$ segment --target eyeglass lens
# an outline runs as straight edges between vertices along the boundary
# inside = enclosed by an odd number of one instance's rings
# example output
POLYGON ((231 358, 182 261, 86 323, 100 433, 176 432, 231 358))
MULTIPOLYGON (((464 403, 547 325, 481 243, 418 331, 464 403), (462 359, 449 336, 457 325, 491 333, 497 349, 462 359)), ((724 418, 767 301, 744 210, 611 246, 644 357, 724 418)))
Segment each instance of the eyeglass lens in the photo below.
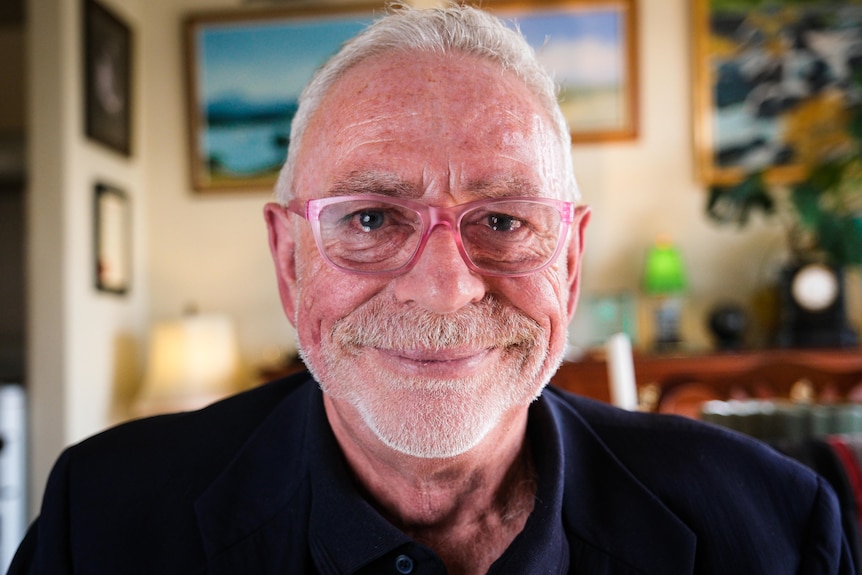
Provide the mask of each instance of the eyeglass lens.
MULTIPOLYGON (((367 273, 379 273, 397 270, 409 264, 422 243, 425 231, 422 213, 412 208, 380 200, 352 199, 325 205, 319 213, 319 236, 322 250, 332 263, 344 269, 367 273)), ((556 206, 520 199, 486 203, 464 212, 457 222, 463 251, 477 269, 493 273, 516 274, 532 271, 546 265, 555 254, 560 240, 561 214, 556 206)))

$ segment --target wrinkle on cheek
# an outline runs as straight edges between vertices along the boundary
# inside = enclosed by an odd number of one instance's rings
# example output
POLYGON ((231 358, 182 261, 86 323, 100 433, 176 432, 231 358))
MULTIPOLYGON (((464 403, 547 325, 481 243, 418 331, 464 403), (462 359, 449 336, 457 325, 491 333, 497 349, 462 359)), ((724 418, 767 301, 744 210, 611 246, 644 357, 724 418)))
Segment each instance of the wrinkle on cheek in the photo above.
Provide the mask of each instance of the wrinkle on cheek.
POLYGON ((564 311, 566 308, 566 291, 564 288, 564 283, 558 277, 554 277, 550 282, 542 282, 541 287, 528 292, 531 301, 537 301, 554 302, 555 306, 558 305, 558 309, 553 310, 565 315, 564 311))
POLYGON ((298 333, 302 339, 305 339, 306 334, 311 338, 311 342, 306 341, 302 341, 303 347, 309 349, 309 344, 317 345, 320 341, 320 327, 318 322, 314 320, 312 310, 315 310, 316 298, 314 289, 306 289, 306 282, 300 277, 297 282, 297 297, 298 301, 296 323, 298 327, 298 333))
POLYGON ((322 316, 317 308, 320 290, 313 278, 322 277, 327 270, 323 269, 326 265, 317 254, 317 249, 312 239, 304 234, 299 239, 297 250, 307 256, 297 258, 296 279, 297 298, 296 307, 296 321, 297 331, 304 340, 303 345, 307 350, 309 345, 319 345, 321 338, 321 330, 320 321, 322 316), (315 255, 308 256, 311 252, 315 255))
POLYGON ((559 303, 559 308, 565 310, 567 293, 564 274, 558 268, 558 264, 555 264, 550 268, 532 276, 503 280, 511 283, 500 287, 499 291, 504 294, 513 294, 506 298, 511 302, 520 302, 515 306, 523 310, 533 310, 534 314, 529 314, 538 320, 535 312, 543 313, 546 317, 554 313, 559 303), (548 304, 553 301, 553 306, 541 304, 548 304))
POLYGON ((543 312, 553 337, 554 327, 561 325, 564 332, 567 328, 567 315, 568 293, 566 281, 561 271, 555 266, 541 273, 545 276, 530 284, 523 292, 524 296, 521 301, 532 302, 553 302, 552 307, 534 308, 543 312))

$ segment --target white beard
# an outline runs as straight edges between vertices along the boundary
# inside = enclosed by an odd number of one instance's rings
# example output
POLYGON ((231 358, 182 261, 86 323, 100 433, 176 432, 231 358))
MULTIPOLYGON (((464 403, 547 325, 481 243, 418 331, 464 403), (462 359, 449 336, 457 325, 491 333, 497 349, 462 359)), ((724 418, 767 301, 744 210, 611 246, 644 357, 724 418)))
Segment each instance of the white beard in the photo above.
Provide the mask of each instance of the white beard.
POLYGON ((473 448, 499 424, 505 413, 516 406, 527 405, 539 395, 559 362, 547 364, 548 347, 544 331, 536 322, 488 297, 480 303, 453 314, 443 316, 419 310, 392 311, 393 306, 369 302, 335 324, 329 338, 324 337, 320 349, 321 365, 317 365, 300 347, 302 355, 324 392, 334 399, 343 399, 356 409, 368 427, 382 443, 399 452, 420 458, 444 458, 456 456, 473 448), (495 348, 501 359, 496 369, 458 379, 441 379, 419 375, 386 379, 386 372, 378 366, 368 365, 363 353, 364 348, 440 350, 470 343, 485 348, 495 348))
MULTIPOLYGON (((504 413, 513 407, 533 400, 539 394, 526 385, 517 389, 496 389, 481 380, 488 376, 453 381, 446 389, 440 389, 439 381, 418 377, 399 381, 399 387, 411 389, 394 390, 389 397, 366 395, 351 389, 346 398, 360 413, 364 421, 383 443, 396 451, 420 458, 443 458, 456 456, 473 448, 499 423, 504 413), (491 387, 490 394, 483 393, 491 387)), ((512 374, 502 381, 520 381, 520 374, 512 374)), ((494 373, 492 377, 496 381, 500 374, 494 373)))

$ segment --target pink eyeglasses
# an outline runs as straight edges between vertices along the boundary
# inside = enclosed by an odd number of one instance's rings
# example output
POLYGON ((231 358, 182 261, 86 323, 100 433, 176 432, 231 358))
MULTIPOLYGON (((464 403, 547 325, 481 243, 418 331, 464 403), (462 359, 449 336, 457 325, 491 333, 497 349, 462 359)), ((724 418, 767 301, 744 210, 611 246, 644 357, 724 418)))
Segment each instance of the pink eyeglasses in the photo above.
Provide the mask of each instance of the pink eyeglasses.
POLYGON ((512 197, 484 199, 450 207, 436 207, 400 198, 369 194, 341 196, 303 201, 291 200, 287 208, 310 222, 318 249, 325 260, 336 269, 355 274, 396 274, 406 271, 415 264, 435 227, 443 224, 453 233, 458 250, 469 269, 481 274, 495 276, 525 276, 545 269, 556 259, 564 244, 570 225, 575 219, 576 208, 572 203, 553 199, 532 197, 512 197))

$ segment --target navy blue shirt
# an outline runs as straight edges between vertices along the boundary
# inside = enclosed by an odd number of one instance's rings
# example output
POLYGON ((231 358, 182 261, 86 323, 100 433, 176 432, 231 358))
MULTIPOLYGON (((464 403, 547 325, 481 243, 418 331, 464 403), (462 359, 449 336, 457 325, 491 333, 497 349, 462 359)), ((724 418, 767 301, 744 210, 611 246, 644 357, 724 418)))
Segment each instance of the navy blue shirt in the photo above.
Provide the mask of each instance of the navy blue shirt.
MULTIPOLYGON (((442 564, 432 551, 412 541, 382 517, 355 487, 325 418, 321 390, 306 373, 246 392, 195 412, 144 419, 119 426, 67 449, 56 462, 45 492, 40 517, 31 528, 12 564, 10 574, 249 574, 262 575, 402 573, 443 573, 442 564)), ((763 444, 725 430, 683 418, 627 412, 549 387, 530 408, 528 432, 538 476, 536 505, 523 530, 493 566, 491 573, 688 574, 854 574, 834 493, 820 476, 763 444)))

